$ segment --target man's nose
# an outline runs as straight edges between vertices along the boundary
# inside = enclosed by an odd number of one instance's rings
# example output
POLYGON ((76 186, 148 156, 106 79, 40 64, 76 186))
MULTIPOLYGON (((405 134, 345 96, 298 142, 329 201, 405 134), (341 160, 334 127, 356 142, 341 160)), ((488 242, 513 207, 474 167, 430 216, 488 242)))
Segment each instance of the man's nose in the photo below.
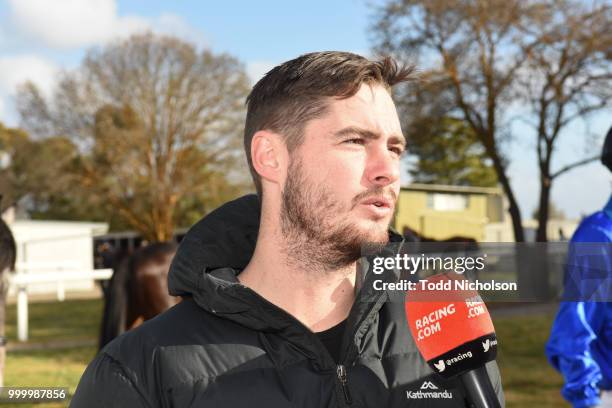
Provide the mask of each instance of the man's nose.
POLYGON ((367 169, 366 170, 368 181, 374 185, 385 186, 396 182, 400 176, 400 160, 391 152, 384 146, 372 150, 368 157, 367 169))

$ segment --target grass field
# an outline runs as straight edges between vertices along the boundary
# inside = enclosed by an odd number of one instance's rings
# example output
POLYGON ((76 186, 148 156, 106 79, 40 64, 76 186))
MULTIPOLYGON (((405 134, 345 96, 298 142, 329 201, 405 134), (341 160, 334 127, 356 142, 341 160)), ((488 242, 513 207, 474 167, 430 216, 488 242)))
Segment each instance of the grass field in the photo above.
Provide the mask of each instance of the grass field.
MULTIPOLYGON (((97 337, 104 304, 100 299, 93 300, 72 300, 63 302, 33 303, 29 305, 29 336, 31 342, 41 342, 59 340, 70 340, 93 339, 97 337)), ((16 305, 8 305, 7 310, 7 317, 6 334, 10 341, 16 341, 16 305)))
POLYGON ((549 365, 544 354, 544 345, 548 337, 554 316, 550 315, 536 315, 532 316, 508 317, 493 319, 499 341, 499 352, 497 361, 500 367, 506 400, 506 406, 510 408, 548 407, 552 408, 571 407, 560 395, 560 390, 563 384, 563 377, 549 365))
MULTIPOLYGON (((30 386, 69 387, 69 395, 73 394, 79 379, 87 364, 95 356, 96 346, 76 347, 62 349, 27 351, 12 351, 7 354, 5 373, 5 386, 25 387, 30 386)), ((33 344, 53 341, 70 340, 87 340, 94 341, 97 335, 103 307, 101 300, 73 300, 64 302, 35 303, 29 304, 29 343, 33 344)), ((10 343, 16 343, 16 308, 13 304, 7 307, 7 318, 6 333, 10 343)), ((32 405, 40 408, 51 408, 68 406, 64 403, 42 404, 32 405)), ((15 408, 24 408, 29 404, 17 404, 15 408)), ((9 407, 12 405, 0 404, 1 408, 9 407)))
MULTIPOLYGON (((562 385, 562 377, 547 364, 543 351, 552 321, 552 315, 532 315, 528 316, 495 318, 494 321, 500 344, 498 362, 500 366, 508 408, 549 408, 569 407, 560 396, 559 391, 562 385)), ((74 391, 81 375, 87 364, 95 355, 95 346, 49 350, 33 351, 13 351, 8 353, 5 374, 5 386, 45 386, 68 387, 71 396, 74 391)), ((60 340, 96 340, 103 304, 98 300, 73 300, 64 302, 36 303, 30 305, 30 343, 37 343, 60 340)), ((11 305, 7 311, 7 334, 10 342, 16 342, 15 307, 11 305)), ((51 404, 35 404, 39 408, 52 408, 68 406, 66 402, 51 404)), ((25 408, 27 404, 17 404, 15 408, 25 408)), ((0 408, 8 407, 11 405, 0 404, 0 408)))

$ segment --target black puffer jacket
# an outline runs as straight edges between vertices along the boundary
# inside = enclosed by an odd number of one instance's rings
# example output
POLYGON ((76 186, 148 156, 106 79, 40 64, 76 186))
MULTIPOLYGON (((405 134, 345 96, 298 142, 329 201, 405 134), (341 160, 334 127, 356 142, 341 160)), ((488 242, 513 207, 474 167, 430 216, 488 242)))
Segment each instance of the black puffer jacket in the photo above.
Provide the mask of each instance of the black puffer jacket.
MULTIPOLYGON (((418 352, 406 323, 403 303, 389 302, 387 293, 368 293, 369 284, 365 284, 349 315, 340 365, 336 364, 317 337, 293 317, 237 282, 236 272, 245 267, 253 252, 257 234, 259 206, 256 196, 247 196, 224 205, 196 224, 182 241, 169 275, 169 285, 171 294, 186 296, 184 301, 138 328, 124 334, 107 345, 87 367, 71 403, 71 407, 202 407, 206 408, 279 407, 465 407, 464 392, 458 380, 442 380, 433 373, 418 352), (452 398, 419 398, 409 391, 418 392, 426 381, 431 381, 438 392, 452 398)), ((487 368, 503 406, 503 397, 497 365, 491 362, 487 368)), ((393 233, 392 240, 402 239, 393 233)), ((429 393, 432 386, 426 383, 429 393)))

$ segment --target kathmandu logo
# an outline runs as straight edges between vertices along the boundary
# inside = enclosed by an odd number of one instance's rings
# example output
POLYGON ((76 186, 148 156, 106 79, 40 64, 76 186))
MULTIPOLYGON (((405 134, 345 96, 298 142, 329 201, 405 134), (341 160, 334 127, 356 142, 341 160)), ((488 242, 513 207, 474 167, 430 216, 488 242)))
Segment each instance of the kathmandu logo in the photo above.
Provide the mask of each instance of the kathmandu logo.
POLYGON ((439 389, 438 388, 436 385, 429 381, 425 381, 420 388, 422 390, 430 389, 435 390, 439 389))
POLYGON ((444 371, 446 367, 445 366, 444 360, 439 360, 439 362, 437 363, 432 363, 439 372, 443 372, 444 371))
POLYGON ((446 390, 442 391, 431 381, 424 381, 419 390, 414 391, 412 390, 406 391, 406 395, 407 399, 452 399, 453 397, 452 393, 446 390))
POLYGON ((497 344, 497 340, 490 341, 490 339, 488 339, 484 342, 482 342, 482 347, 483 345, 484 352, 488 352, 491 346, 496 346, 497 344))

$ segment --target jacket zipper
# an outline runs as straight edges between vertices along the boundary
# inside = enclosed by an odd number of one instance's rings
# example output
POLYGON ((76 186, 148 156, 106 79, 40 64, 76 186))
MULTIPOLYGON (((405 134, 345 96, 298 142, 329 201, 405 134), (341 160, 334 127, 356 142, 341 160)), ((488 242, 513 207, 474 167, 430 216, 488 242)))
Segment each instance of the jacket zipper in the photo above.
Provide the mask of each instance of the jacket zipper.
MULTIPOLYGON (((336 367, 336 373, 340 383, 344 395, 345 401, 347 405, 352 405, 352 399, 348 385, 347 371, 346 364, 353 360, 353 355, 358 349, 353 345, 345 351, 345 356, 341 361, 345 364, 338 364, 336 367)), ((376 314, 379 309, 381 304, 384 303, 386 296, 381 296, 377 301, 365 318, 358 326, 356 332, 358 332, 361 328, 369 319, 376 309, 376 314)))
POLYGON ((341 384, 343 392, 347 405, 352 405, 352 400, 348 386, 347 373, 346 367, 341 364, 337 366, 337 376, 341 384))

